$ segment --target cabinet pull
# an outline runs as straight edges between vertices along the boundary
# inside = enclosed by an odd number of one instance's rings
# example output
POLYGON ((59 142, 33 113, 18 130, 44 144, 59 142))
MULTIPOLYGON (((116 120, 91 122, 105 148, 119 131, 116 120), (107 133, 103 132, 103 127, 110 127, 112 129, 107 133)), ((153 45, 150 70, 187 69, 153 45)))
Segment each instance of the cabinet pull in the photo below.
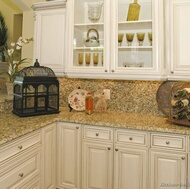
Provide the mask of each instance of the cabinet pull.
POLYGON ((106 72, 108 72, 107 68, 105 71, 106 72))
POLYGON ((18 148, 21 149, 24 147, 21 145, 19 145, 18 148))
POLYGON ((99 136, 99 133, 96 133, 96 136, 99 136))
POLYGON ((133 140, 133 138, 131 137, 129 137, 129 140, 133 140))
POLYGON ((108 150, 111 150, 110 146, 109 148, 108 146, 108 150))
POLYGON ((171 71, 171 74, 174 74, 174 71, 171 71))
POLYGON ((117 147, 115 150, 116 151, 118 151, 117 147))
POLYGON ((185 160, 185 157, 180 158, 183 160, 185 160))
POLYGON ((19 176, 22 177, 25 175, 22 173, 20 173, 19 176))
POLYGON ((169 145, 171 143, 168 141, 166 141, 166 144, 169 145))
POLYGON ((79 129, 78 125, 76 128, 77 129, 79 129))

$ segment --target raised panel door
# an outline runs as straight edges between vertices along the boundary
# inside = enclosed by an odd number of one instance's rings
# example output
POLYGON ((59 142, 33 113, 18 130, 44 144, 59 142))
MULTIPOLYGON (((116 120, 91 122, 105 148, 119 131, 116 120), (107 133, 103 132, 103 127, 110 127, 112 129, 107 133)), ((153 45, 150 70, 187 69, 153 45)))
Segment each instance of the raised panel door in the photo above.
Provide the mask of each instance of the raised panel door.
POLYGON ((148 183, 148 178, 147 180, 148 172, 148 152, 146 149, 142 149, 126 147, 121 147, 117 146, 115 147, 114 158, 114 188, 121 189, 147 189, 148 183))
POLYGON ((81 129, 80 125, 76 124, 62 122, 58 122, 57 127, 57 186, 62 188, 66 188, 79 189, 81 188, 81 129))
POLYGON ((168 66, 168 78, 171 79, 177 79, 181 80, 190 79, 190 69, 189 52, 190 30, 190 26, 187 22, 187 21, 190 16, 190 0, 167 0, 169 1, 165 1, 165 12, 166 18, 165 16, 166 28, 165 32, 166 48, 166 62, 168 66))
POLYGON ((182 188, 187 185, 186 184, 187 180, 186 181, 187 167, 187 155, 182 153, 163 152, 155 151, 151 151, 150 156, 151 160, 150 179, 150 188, 159 189, 165 189, 169 188, 176 189, 182 188))
POLYGON ((85 189, 90 189, 88 188, 95 189, 111 189, 112 187, 112 180, 113 174, 112 176, 113 170, 112 171, 113 163, 113 151, 112 144, 98 143, 91 143, 86 141, 83 143, 82 170, 82 175, 83 179, 82 188, 85 189))

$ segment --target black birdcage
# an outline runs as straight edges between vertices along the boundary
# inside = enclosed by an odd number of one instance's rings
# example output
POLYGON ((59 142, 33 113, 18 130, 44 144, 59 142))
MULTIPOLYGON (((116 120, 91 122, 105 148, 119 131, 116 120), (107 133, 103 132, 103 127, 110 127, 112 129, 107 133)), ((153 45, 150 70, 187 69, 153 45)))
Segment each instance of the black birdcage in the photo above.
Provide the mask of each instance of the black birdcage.
POLYGON ((59 113, 59 82, 56 77, 54 73, 50 68, 42 66, 41 67, 37 61, 36 61, 34 65, 34 66, 27 67, 22 69, 19 73, 14 82, 14 90, 13 109, 13 113, 19 116, 23 117, 28 116, 41 115, 48 114, 59 113))

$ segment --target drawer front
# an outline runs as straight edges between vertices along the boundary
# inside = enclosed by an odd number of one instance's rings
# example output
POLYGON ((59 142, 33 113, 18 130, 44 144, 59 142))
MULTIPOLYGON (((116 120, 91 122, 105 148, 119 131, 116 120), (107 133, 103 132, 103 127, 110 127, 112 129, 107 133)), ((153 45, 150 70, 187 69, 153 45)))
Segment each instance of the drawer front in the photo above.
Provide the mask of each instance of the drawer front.
POLYGON ((119 144, 130 144, 146 146, 148 145, 148 135, 147 133, 132 131, 120 130, 116 130, 115 135, 115 140, 116 140, 115 142, 119 144))
POLYGON ((0 148, 0 154, 1 154, 0 158, 0 162, 20 152, 21 152, 26 149, 36 144, 41 142, 41 136, 40 131, 36 131, 31 134, 28 134, 8 143, 4 145, 0 148))
POLYGON ((168 135, 152 134, 151 137, 151 147, 157 147, 170 149, 181 150, 185 150, 186 148, 186 140, 185 136, 177 136, 173 135, 175 136, 168 135))
POLYGON ((1 165, 0 166, 0 185, 3 189, 14 188, 19 184, 26 181, 27 180, 32 177, 39 174, 40 172, 40 147, 36 148, 35 146, 35 149, 26 150, 23 154, 22 152, 21 155, 11 159, 10 161, 6 161, 1 165))
POLYGON ((113 141, 113 131, 112 129, 108 129, 99 127, 88 126, 84 126, 83 129, 83 139, 92 139, 106 141, 110 142, 113 141))

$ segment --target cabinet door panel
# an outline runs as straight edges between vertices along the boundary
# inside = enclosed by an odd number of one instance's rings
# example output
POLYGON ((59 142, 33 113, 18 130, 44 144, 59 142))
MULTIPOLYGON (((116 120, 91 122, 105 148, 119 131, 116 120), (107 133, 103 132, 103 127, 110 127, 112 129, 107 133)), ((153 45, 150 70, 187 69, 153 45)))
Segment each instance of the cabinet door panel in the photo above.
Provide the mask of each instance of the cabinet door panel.
POLYGON ((40 8, 36 5, 34 6, 35 12, 35 28, 34 33, 35 37, 34 44, 34 58, 39 60, 39 62, 42 66, 46 66, 52 68, 55 73, 60 75, 61 74, 63 75, 64 70, 65 46, 65 19, 66 14, 64 2, 60 3, 60 7, 62 8, 57 8, 58 6, 53 7, 49 6, 46 7, 46 10, 40 7, 40 8), (40 9, 39 11, 38 8, 40 9))
POLYGON ((83 171, 83 189, 90 189, 88 188, 95 189, 108 189, 112 188, 112 168, 113 154, 112 145, 110 144, 95 144, 87 142, 84 142, 83 147, 83 163, 82 161, 83 171))
POLYGON ((66 188, 71 188, 73 189, 80 188, 81 172, 80 164, 81 158, 81 129, 79 125, 75 124, 59 122, 57 128, 58 139, 57 144, 57 170, 58 186, 66 188))
POLYGON ((180 188, 180 184, 185 186, 186 184, 187 161, 187 157, 186 154, 180 154, 159 152, 152 151, 151 154, 151 174, 150 172, 151 177, 150 180, 151 184, 151 188, 158 189, 165 189, 169 187, 173 188, 171 189, 176 189, 180 188))
POLYGON ((190 71, 189 52, 190 30, 190 26, 187 22, 187 18, 189 18, 190 16, 190 0, 168 0, 170 1, 165 1, 166 5, 166 33, 167 53, 168 57, 167 60, 167 64, 170 65, 169 76, 167 77, 172 78, 177 78, 181 79, 190 78, 189 75, 190 71))
POLYGON ((115 178, 114 188, 121 189, 147 189, 147 171, 148 169, 147 164, 148 158, 147 154, 147 150, 141 149, 134 149, 117 147, 115 149, 114 158, 115 156, 114 165, 114 180, 115 178))

